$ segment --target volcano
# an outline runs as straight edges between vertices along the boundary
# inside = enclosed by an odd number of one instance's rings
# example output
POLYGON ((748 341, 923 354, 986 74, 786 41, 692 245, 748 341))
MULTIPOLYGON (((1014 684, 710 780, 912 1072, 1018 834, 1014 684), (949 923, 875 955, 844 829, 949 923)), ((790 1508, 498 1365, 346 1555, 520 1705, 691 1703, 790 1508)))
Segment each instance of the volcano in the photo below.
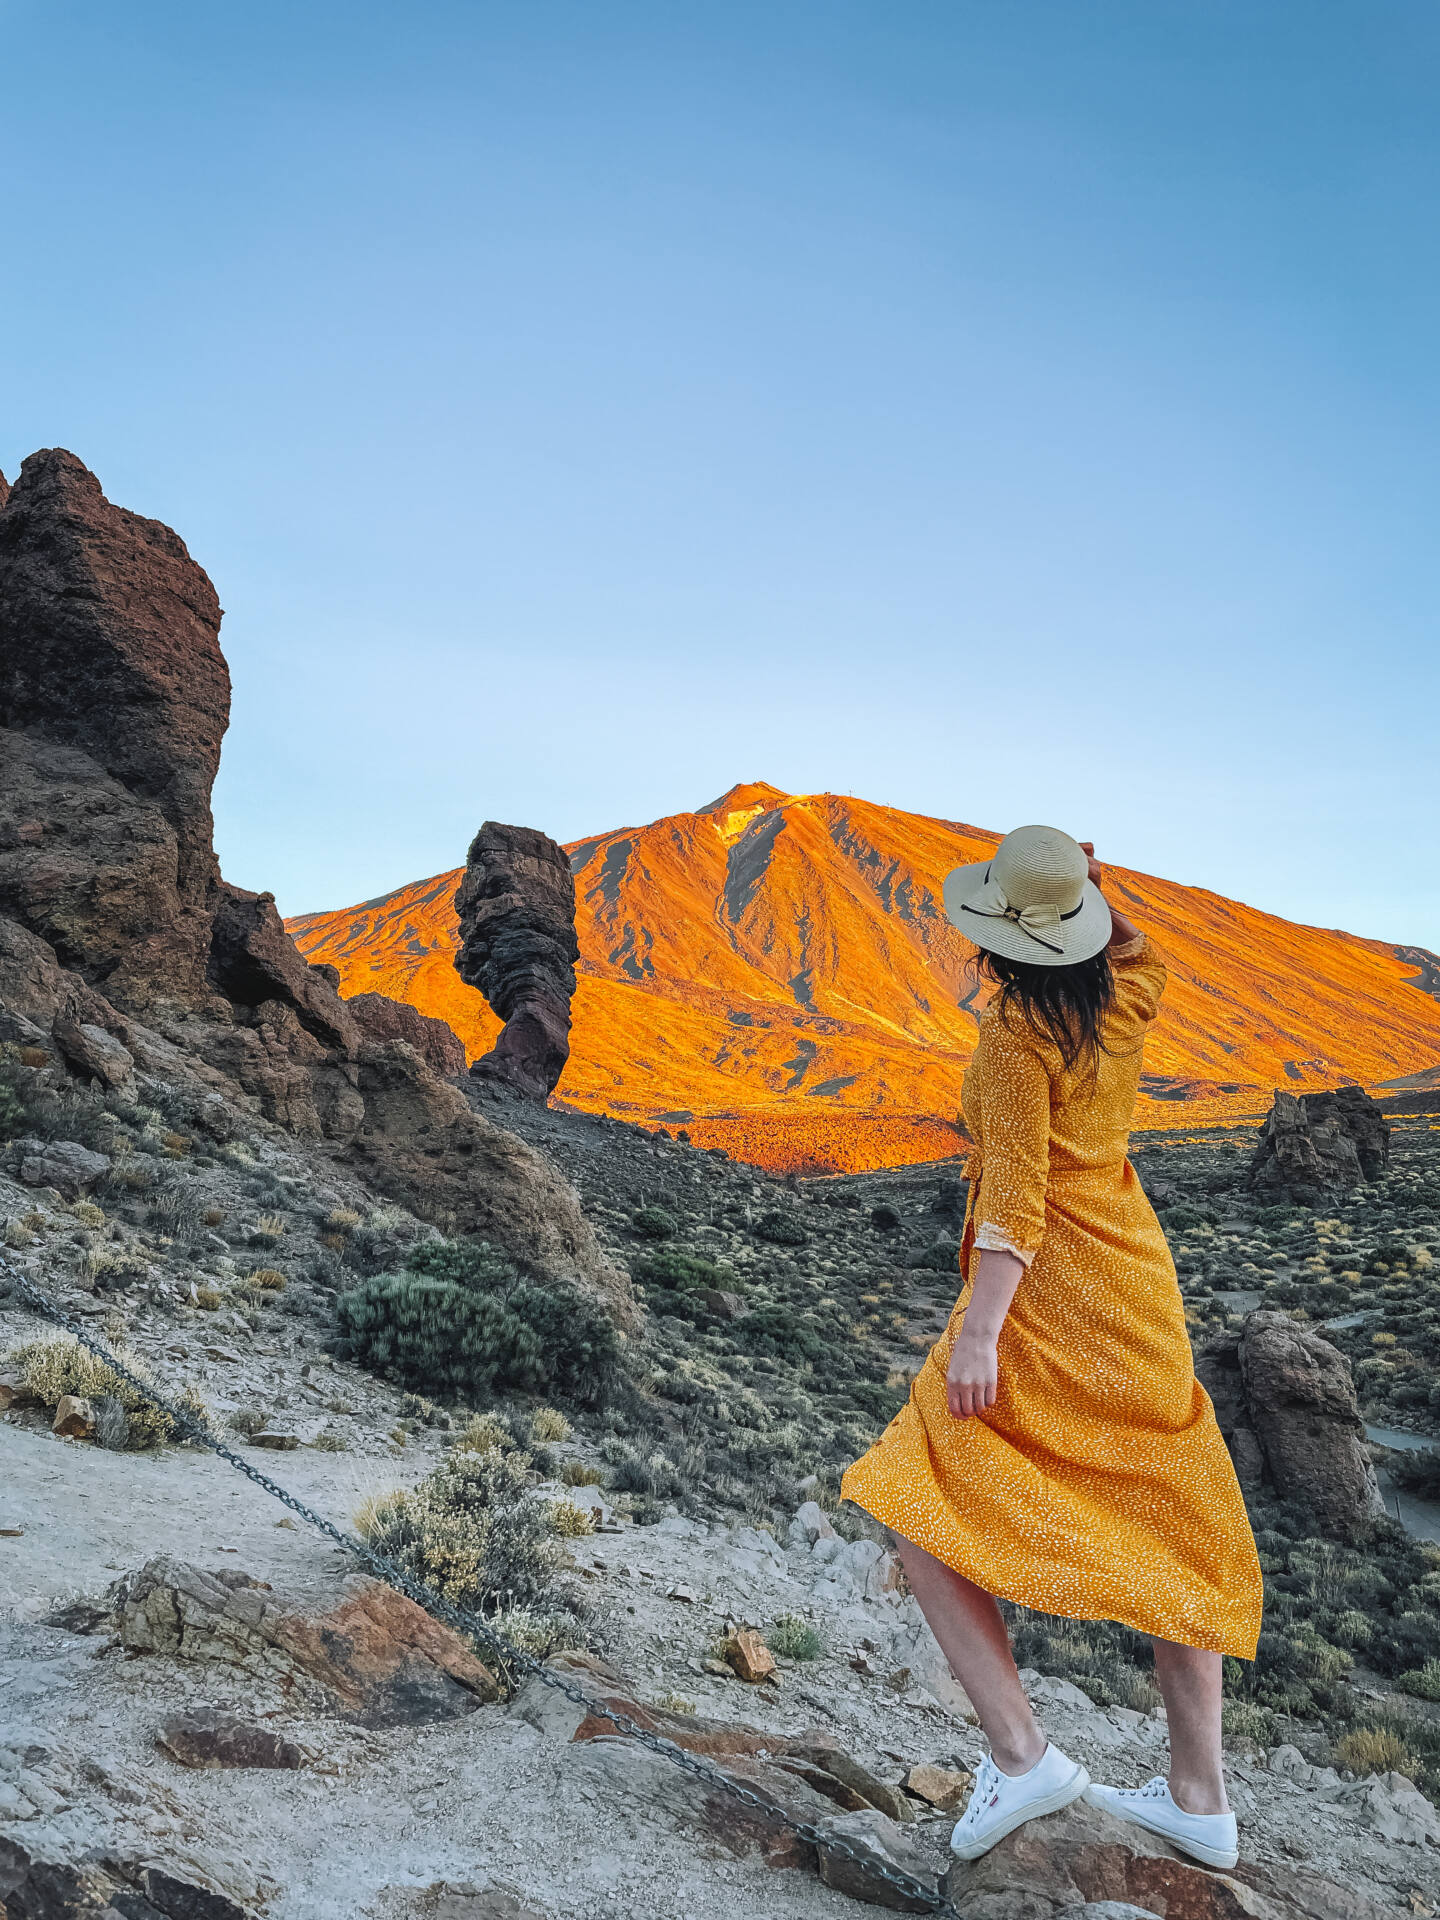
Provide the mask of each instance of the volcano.
MULTIPOLYGON (((581 952, 570 1061, 555 1098, 560 1104, 670 1129, 777 1171, 846 1171, 936 1159, 960 1150, 959 1093, 985 994, 968 967, 973 949, 945 918, 939 892, 946 871, 994 850, 995 832, 834 794, 791 795, 760 781, 736 786, 708 806, 570 844, 581 952)), ((1172 978, 1148 1044, 1138 1126, 1165 1127, 1239 1120, 1268 1106, 1275 1085, 1297 1092, 1355 1081, 1370 1086, 1440 1063, 1440 961, 1424 950, 1296 924, 1201 889, 1110 866, 1106 885, 1163 949, 1172 978)), ((457 868, 346 909, 300 915, 286 923, 306 959, 337 967, 343 995, 377 991, 448 1021, 473 1059, 492 1045, 499 1026, 484 1000, 455 974, 457 868)))

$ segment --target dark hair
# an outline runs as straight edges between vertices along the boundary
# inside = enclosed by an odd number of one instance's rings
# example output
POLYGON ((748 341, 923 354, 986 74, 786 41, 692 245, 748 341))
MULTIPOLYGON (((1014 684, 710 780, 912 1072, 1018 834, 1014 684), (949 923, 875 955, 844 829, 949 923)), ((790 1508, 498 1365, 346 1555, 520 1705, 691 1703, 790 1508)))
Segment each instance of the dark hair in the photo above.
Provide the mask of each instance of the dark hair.
POLYGON ((1100 1052, 1105 1051, 1102 1028, 1114 998, 1114 981, 1107 948, 1087 960, 1065 965, 1045 966, 1013 959, 979 948, 971 965, 998 983, 998 1006, 1002 1018, 1015 1012, 1035 1034, 1053 1042, 1067 1071, 1081 1065, 1093 1075, 1098 1069, 1100 1052))

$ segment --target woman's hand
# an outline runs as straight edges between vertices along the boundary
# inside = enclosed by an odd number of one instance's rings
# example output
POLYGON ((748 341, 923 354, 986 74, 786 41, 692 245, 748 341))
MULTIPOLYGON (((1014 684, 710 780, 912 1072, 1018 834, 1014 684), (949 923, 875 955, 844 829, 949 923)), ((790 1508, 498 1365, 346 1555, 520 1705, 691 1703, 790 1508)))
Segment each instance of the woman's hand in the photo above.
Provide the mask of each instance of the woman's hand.
POLYGON ((1088 880, 1098 888, 1103 888, 1103 878, 1104 870, 1102 864, 1095 858, 1093 843, 1078 843, 1088 859, 1088 880))
POLYGON ((953 1418, 964 1419, 995 1405, 998 1389, 997 1340, 978 1333, 968 1335, 963 1324, 951 1352, 946 1378, 948 1406, 953 1418))

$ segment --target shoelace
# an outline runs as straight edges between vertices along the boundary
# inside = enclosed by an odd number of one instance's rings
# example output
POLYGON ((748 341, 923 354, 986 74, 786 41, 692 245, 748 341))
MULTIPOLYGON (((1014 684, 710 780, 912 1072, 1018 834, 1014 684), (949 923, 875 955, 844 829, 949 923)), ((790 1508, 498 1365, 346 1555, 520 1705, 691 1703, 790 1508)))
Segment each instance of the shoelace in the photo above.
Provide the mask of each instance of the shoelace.
POLYGON ((989 1755, 981 1757, 976 1771, 975 1784, 964 1814, 960 1823, 962 1827, 973 1825, 981 1814, 997 1803, 999 1795, 1000 1773, 989 1755))
POLYGON ((1138 1798, 1142 1797, 1159 1799, 1168 1796, 1168 1782, 1165 1776, 1154 1776, 1140 1788, 1118 1790, 1121 1796, 1138 1798))

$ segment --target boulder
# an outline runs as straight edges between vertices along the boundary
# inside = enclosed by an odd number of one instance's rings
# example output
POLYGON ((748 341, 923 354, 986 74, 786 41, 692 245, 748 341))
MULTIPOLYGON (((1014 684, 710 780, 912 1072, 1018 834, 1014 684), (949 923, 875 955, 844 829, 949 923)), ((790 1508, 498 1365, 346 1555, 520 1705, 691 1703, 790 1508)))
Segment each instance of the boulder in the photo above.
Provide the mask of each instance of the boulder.
POLYGON ((786 1546, 808 1550, 813 1548, 817 1541, 836 1537, 836 1531, 827 1513, 812 1499, 799 1506, 788 1527, 786 1534, 786 1546))
POLYGON ((1277 1088, 1248 1172, 1249 1185, 1259 1192, 1274 1192, 1300 1204, 1319 1205, 1335 1195, 1381 1175, 1389 1161, 1390 1129, 1379 1105, 1356 1085, 1296 1096, 1277 1088))
POLYGON ((468 850, 466 870, 454 899, 461 937, 454 964, 462 979, 480 991, 505 1025, 494 1047, 471 1067, 474 1074, 500 1079, 525 1094, 544 1101, 557 1085, 567 1061, 578 948, 573 878, 565 850, 538 830, 485 822, 468 850))
MULTIPOLYGON (((843 1841, 882 1868, 894 1869, 926 1888, 934 1887, 936 1875, 928 1856, 883 1813, 871 1808, 834 1816, 818 1823, 823 1833, 843 1841)), ((933 1911, 933 1899, 910 1894, 870 1870, 852 1852, 829 1848, 822 1844, 818 1850, 818 1870, 822 1883, 866 1903, 902 1912, 919 1913, 933 1911)))
POLYGON ((1239 1364, 1252 1426, 1277 1493, 1311 1508, 1326 1531, 1348 1538, 1363 1535, 1385 1511, 1369 1456, 1349 1362, 1341 1352, 1319 1334, 1279 1312, 1261 1310, 1246 1317, 1239 1346, 1239 1364))
POLYGON ((121 1040, 103 1027, 90 1023, 81 1023, 65 1015, 56 1017, 52 1030, 53 1037, 68 1063, 80 1072, 100 1081, 109 1089, 122 1089, 129 1086, 134 1077, 135 1061, 121 1040))
POLYGON ((1209 1393, 1242 1487, 1251 1492, 1268 1481, 1282 1497, 1306 1504, 1326 1529, 1346 1538, 1365 1534, 1384 1508, 1366 1445, 1350 1365, 1345 1356, 1318 1332, 1273 1309, 1250 1313, 1240 1330, 1231 1329, 1212 1338, 1196 1356, 1196 1376, 1209 1393))
POLYGON ((351 996, 344 1004, 366 1039, 373 1042, 401 1040, 410 1045, 432 1071, 444 1079, 465 1073, 466 1064, 465 1046, 446 1021, 423 1014, 414 1007, 374 992, 351 996))
POLYGON ((225 1894, 192 1878, 189 1872, 153 1861, 141 1862, 86 1857, 81 1860, 47 1858, 42 1844, 23 1846, 13 1838, 0 1833, 0 1912, 19 1920, 219 1920, 253 1920, 248 1910, 225 1894))
POLYGON ((52 1422, 52 1431, 62 1437, 81 1439, 93 1439, 96 1429, 95 1411, 90 1399, 67 1394, 62 1396, 57 1404, 52 1422))
POLYGON ((110 1594, 121 1644, 133 1653, 157 1652, 183 1659, 231 1665, 280 1677, 303 1674, 322 1688, 333 1706, 361 1724, 376 1728, 458 1717, 500 1694, 494 1677, 457 1636, 401 1594, 380 1583, 360 1578, 347 1582, 348 1596, 318 1617, 269 1597, 269 1588, 239 1572, 207 1573, 162 1555, 118 1583, 110 1594))
POLYGON ((997 1920, 1044 1920, 1108 1901, 1134 1905, 1144 1914, 1167 1915, 1173 1920, 1386 1920, 1387 1911, 1351 1887, 1343 1887, 1300 1868, 1274 1869, 1244 1862, 1226 1874, 1186 1861, 1155 1836, 1082 1800, 1059 1813, 1024 1825, 976 1862, 955 1862, 947 1877, 947 1889, 960 1912, 997 1920))
POLYGON ((750 1684, 758 1684, 767 1680, 776 1670, 776 1661, 759 1633, 749 1629, 741 1629, 731 1634, 725 1642, 724 1657, 738 1678, 750 1684))
POLYGON ((76 1142, 52 1141, 21 1159, 19 1166, 19 1177, 26 1185, 52 1188, 68 1200, 73 1200, 96 1185, 109 1172, 111 1161, 107 1155, 88 1149, 76 1142))
POLYGON ((305 1762, 301 1747, 277 1733, 219 1709, 204 1707, 170 1717, 156 1735, 157 1744, 174 1760, 195 1769, 299 1769, 305 1762))

